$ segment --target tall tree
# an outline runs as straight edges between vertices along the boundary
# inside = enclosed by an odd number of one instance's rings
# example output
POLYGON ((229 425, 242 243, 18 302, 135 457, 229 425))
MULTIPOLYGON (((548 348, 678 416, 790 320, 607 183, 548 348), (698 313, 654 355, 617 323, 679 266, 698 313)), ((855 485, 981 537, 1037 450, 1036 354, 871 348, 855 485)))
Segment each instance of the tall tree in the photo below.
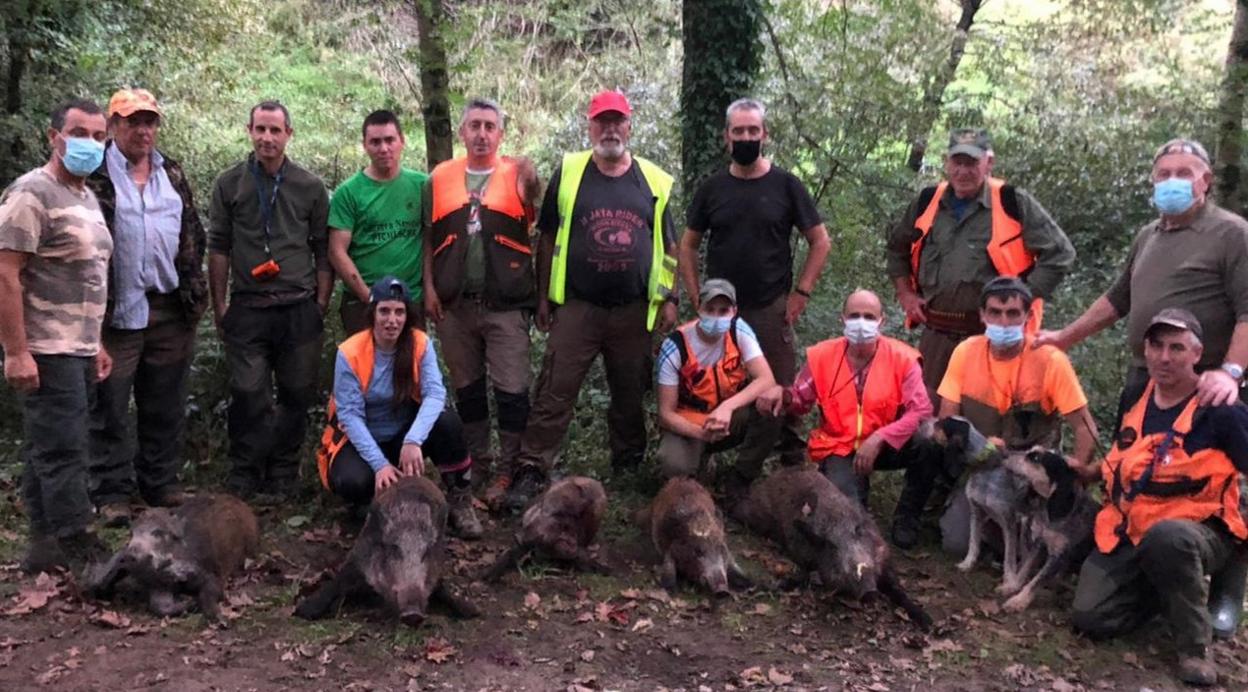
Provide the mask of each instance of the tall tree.
POLYGON ((1218 109, 1218 134, 1215 159, 1216 196, 1221 205, 1238 213, 1243 210, 1242 170, 1243 128, 1245 93, 1248 82, 1248 0, 1237 0, 1232 33, 1226 59, 1225 69, 1218 109))
POLYGON ((759 40, 763 8, 760 0, 683 0, 682 9, 684 52, 681 97, 683 182, 686 193, 691 193, 701 179, 710 174, 723 161, 721 137, 726 107, 735 99, 748 95, 760 65, 762 45, 759 40))
POLYGON ((453 157, 453 134, 450 110, 448 64, 446 49, 442 33, 446 15, 442 0, 412 0, 418 24, 421 86, 423 101, 422 110, 424 124, 428 170, 432 170, 438 164, 453 157))
POLYGON ((948 58, 930 78, 925 86, 923 98, 918 115, 912 122, 911 132, 907 133, 907 139, 912 143, 906 165, 916 172, 921 169, 927 146, 927 135, 938 118, 946 89, 954 79, 969 39, 969 32, 975 17, 981 6, 983 0, 960 0, 961 12, 952 37, 948 58))

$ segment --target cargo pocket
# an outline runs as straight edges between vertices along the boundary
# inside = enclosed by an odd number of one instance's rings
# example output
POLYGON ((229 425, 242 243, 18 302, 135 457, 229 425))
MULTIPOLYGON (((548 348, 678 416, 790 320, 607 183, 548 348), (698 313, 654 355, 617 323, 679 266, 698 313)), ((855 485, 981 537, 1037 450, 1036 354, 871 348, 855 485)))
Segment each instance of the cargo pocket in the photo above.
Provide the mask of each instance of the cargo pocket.
POLYGON ((517 241, 507 236, 495 234, 491 236, 492 242, 488 243, 487 252, 491 271, 487 272, 486 279, 492 290, 488 292, 504 304, 514 305, 531 301, 535 295, 535 288, 532 267, 532 249, 528 244, 517 241))

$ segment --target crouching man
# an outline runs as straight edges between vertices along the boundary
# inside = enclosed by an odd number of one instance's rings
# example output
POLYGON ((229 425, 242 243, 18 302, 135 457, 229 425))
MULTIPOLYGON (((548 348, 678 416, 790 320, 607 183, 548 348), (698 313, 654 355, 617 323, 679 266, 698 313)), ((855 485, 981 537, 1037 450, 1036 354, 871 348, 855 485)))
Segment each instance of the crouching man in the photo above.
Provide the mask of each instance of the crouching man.
POLYGON ((1160 613, 1168 621, 1178 660, 1177 676, 1188 685, 1214 685, 1218 675, 1208 648, 1213 634, 1208 611, 1206 578, 1221 570, 1234 550, 1248 536, 1241 496, 1241 475, 1248 467, 1248 410, 1241 404, 1203 408, 1195 395, 1200 377, 1194 370, 1203 353, 1201 325, 1189 311, 1170 307, 1153 316, 1145 333, 1144 355, 1149 381, 1138 401, 1123 401, 1126 412, 1100 471, 1105 484, 1105 504, 1098 514, 1095 527, 1096 548, 1081 568, 1071 618, 1076 629, 1096 639, 1128 633, 1160 613))
MULTIPOLYGON (((657 400, 659 424, 663 431, 657 455, 661 472, 666 478, 697 475, 705 452, 717 452, 740 445, 748 428, 765 425, 774 437, 779 436, 779 423, 759 416, 752 406, 758 396, 776 384, 753 329, 737 316, 736 293, 732 284, 725 279, 710 279, 703 284, 699 298, 699 318, 677 328, 662 342, 657 362, 657 400)), ((763 452, 743 451, 724 482, 730 495, 743 490, 760 474, 766 453, 774 444, 774 438, 770 444, 751 446, 763 452)))
POLYGON ((808 450, 811 461, 845 494, 867 505, 870 474, 877 469, 906 469, 905 483, 893 518, 892 541, 900 548, 910 548, 919 541, 919 517, 939 465, 939 448, 930 440, 915 436, 921 421, 931 415, 933 409, 925 389, 918 351, 900 341, 879 335, 884 313, 879 296, 865 289, 850 294, 843 307, 843 336, 823 341, 807 349, 807 362, 790 388, 774 387, 759 400, 759 408, 775 416, 783 413, 804 415, 817 403, 821 411, 821 425, 809 435, 808 450))

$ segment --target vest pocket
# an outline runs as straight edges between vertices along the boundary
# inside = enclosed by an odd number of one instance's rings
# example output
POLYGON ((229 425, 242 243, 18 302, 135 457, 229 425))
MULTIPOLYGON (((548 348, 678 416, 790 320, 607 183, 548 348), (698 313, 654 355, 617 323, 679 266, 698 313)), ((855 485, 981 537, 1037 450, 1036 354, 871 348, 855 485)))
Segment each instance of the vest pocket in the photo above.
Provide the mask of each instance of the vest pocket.
POLYGON ((499 307, 510 307, 521 306, 532 301, 535 295, 534 277, 532 266, 532 250, 530 246, 511 237, 496 233, 490 235, 491 242, 486 243, 486 255, 487 269, 486 276, 487 296, 499 307))

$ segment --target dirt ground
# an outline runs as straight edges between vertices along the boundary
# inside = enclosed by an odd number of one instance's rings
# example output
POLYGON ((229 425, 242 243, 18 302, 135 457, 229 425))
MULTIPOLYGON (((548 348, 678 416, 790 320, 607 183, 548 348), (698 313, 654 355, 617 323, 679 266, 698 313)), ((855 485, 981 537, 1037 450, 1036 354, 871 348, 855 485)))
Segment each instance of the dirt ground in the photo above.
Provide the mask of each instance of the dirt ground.
MULTIPOLYGON (((437 610, 420 629, 408 629, 367 604, 346 607, 338 619, 311 624, 291 617, 294 599, 342 556, 349 543, 340 530, 341 513, 319 498, 260 511, 264 539, 260 555, 230 587, 227 627, 207 627, 199 615, 162 620, 124 603, 85 603, 68 574, 27 578, 16 567, 24 539, 11 481, 0 502, 0 689, 99 690, 138 689, 175 690, 731 690, 768 688, 887 691, 934 690, 1176 690, 1160 622, 1126 641, 1095 645, 1072 635, 1064 607, 1070 600, 1070 583, 1044 593, 1026 614, 1004 613, 993 591, 1000 569, 985 564, 967 576, 954 569, 955 560, 927 548, 897 558, 904 585, 924 603, 938 624, 931 633, 923 634, 884 602, 852 603, 810 591, 751 591, 714 607, 700 594, 686 589, 669 597, 655 586, 651 553, 637 530, 625 520, 636 502, 615 506, 601 535, 602 553, 616 571, 611 577, 581 574, 530 562, 493 588, 470 579, 510 542, 509 521, 490 520, 486 540, 471 544, 451 541, 457 580, 485 613, 479 620, 454 620, 437 610)), ((730 523, 730 541, 747 572, 776 578, 791 568, 776 551, 730 523)), ((1247 634, 1215 647, 1227 690, 1248 689, 1247 634)), ((125 540, 124 530, 105 534, 114 545, 125 540)))

